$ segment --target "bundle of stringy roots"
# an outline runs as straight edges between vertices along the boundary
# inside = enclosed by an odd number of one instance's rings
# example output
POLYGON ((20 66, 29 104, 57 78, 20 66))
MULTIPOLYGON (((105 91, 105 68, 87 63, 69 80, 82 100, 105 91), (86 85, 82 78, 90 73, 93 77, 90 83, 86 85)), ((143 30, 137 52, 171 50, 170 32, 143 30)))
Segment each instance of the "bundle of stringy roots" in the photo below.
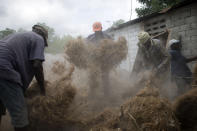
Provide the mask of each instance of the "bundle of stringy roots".
POLYGON ((89 126, 92 131, 118 131, 116 130, 123 131, 180 131, 180 126, 178 121, 171 107, 171 103, 167 100, 163 98, 161 98, 159 94, 158 89, 150 87, 146 87, 143 89, 134 97, 125 102, 119 109, 119 113, 113 111, 116 111, 114 110, 107 110, 97 116, 96 118, 89 121, 89 126))
POLYGON ((127 42, 125 38, 124 37, 120 37, 117 41, 115 41, 108 39, 101 40, 100 43, 96 44, 94 43, 90 43, 86 41, 81 38, 76 39, 69 41, 70 42, 66 45, 65 52, 67 56, 67 59, 77 67, 83 69, 89 68, 90 67, 95 66, 106 69, 110 69, 117 66, 125 59, 126 59, 128 52, 127 42))
POLYGON ((67 123, 67 111, 71 103, 73 102, 76 92, 75 88, 71 85, 71 76, 75 68, 71 68, 68 74, 60 79, 53 83, 45 82, 46 88, 46 96, 37 95, 39 94, 39 87, 37 83, 33 83, 26 93, 27 97, 27 103, 29 116, 30 126, 30 130, 34 131, 37 130, 56 130, 53 128, 58 127, 58 128, 67 123))
POLYGON ((171 103, 167 100, 163 98, 162 99, 159 95, 158 89, 150 87, 146 87, 140 91, 136 96, 132 98, 127 101, 121 106, 119 116, 117 116, 114 120, 114 118, 106 123, 102 128, 103 129, 114 130, 118 130, 118 129, 122 131, 126 130, 129 131, 180 131, 179 123, 171 108, 171 103))

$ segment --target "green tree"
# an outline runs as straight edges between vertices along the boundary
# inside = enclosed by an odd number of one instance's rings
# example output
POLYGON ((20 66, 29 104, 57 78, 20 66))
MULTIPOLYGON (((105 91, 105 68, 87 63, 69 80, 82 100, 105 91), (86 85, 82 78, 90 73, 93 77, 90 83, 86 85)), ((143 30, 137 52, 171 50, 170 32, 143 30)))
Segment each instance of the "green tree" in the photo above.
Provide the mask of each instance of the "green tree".
POLYGON ((139 17, 145 16, 155 12, 158 12, 165 8, 167 8, 174 5, 179 3, 185 0, 139 0, 137 1, 143 5, 143 6, 139 8, 137 8, 135 9, 139 17))
POLYGON ((1 39, 11 34, 17 32, 13 29, 7 28, 5 30, 1 30, 0 33, 0 39, 1 39))
POLYGON ((114 21, 112 25, 112 28, 115 28, 119 26, 119 25, 124 23, 125 21, 121 19, 114 21))

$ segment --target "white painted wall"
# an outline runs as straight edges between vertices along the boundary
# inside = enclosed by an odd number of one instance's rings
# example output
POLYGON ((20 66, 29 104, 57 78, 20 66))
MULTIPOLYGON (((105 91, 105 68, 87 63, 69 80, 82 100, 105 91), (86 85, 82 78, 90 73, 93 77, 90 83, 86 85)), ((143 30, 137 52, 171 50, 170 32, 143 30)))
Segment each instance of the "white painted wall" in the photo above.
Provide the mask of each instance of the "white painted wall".
POLYGON ((130 72, 131 72, 134 62, 137 52, 138 48, 137 44, 138 42, 138 37, 137 39, 138 33, 142 30, 141 27, 141 23, 136 23, 138 24, 133 24, 123 28, 109 32, 110 35, 114 36, 114 40, 117 40, 120 36, 124 36, 126 38, 128 46, 128 56, 126 60, 121 63, 120 68, 124 69, 130 72))

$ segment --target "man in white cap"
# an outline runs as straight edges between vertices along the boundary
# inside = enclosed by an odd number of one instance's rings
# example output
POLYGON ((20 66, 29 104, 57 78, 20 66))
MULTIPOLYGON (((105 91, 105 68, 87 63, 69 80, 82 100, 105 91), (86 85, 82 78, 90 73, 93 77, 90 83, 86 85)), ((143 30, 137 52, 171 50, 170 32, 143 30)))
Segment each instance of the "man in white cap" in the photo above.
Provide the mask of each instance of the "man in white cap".
POLYGON ((170 49, 169 52, 171 56, 171 73, 172 81, 176 83, 178 90, 178 95, 180 95, 182 94, 189 89, 190 84, 191 86, 192 78, 192 74, 188 66, 187 67, 187 63, 191 62, 195 60, 197 60, 197 56, 195 57, 189 58, 185 58, 181 53, 181 44, 180 40, 173 39, 169 41, 169 45, 170 49))

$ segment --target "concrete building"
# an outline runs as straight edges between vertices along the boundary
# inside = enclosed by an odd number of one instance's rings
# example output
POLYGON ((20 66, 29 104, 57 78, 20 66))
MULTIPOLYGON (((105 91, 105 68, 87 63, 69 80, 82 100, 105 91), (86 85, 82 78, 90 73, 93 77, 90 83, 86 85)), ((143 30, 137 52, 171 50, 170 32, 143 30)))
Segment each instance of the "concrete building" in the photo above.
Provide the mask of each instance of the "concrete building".
MULTIPOLYGON (((116 28, 112 28, 107 30, 108 33, 116 40, 118 37, 123 36, 127 39, 128 43, 129 53, 127 59, 122 63, 120 67, 127 70, 127 71, 131 71, 136 55, 138 49, 137 44, 138 41, 137 36, 139 32, 144 30, 148 32, 153 36, 167 29, 170 29, 171 31, 170 39, 174 38, 178 38, 179 35, 183 36, 182 37, 182 52, 185 57, 196 56, 197 56, 197 1, 195 0, 187 0, 185 1, 168 9, 164 9, 163 11, 151 14, 144 17, 142 17, 132 20, 120 25, 116 28)), ((192 70, 194 63, 190 63, 189 66, 192 70)))

